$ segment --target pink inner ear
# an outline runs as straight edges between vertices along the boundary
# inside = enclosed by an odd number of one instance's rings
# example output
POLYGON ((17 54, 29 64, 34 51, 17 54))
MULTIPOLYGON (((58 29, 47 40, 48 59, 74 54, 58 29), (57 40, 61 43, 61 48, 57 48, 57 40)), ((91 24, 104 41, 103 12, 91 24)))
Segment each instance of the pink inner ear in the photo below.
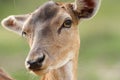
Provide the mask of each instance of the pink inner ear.
POLYGON ((11 26, 9 27, 14 27, 15 23, 13 20, 8 20, 6 25, 11 26))
POLYGON ((91 8, 95 7, 95 1, 93 0, 84 0, 84 2, 85 2, 87 7, 91 7, 91 8))

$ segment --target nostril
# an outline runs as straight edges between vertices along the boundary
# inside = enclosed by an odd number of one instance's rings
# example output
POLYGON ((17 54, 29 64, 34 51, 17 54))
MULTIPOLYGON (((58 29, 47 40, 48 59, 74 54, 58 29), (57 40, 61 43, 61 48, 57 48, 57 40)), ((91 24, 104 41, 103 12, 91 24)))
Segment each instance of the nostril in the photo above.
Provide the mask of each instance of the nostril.
POLYGON ((45 55, 41 56, 43 57, 40 57, 34 61, 32 60, 27 61, 28 65, 29 65, 29 69, 36 70, 37 70, 41 67, 43 62, 45 58, 45 55))
POLYGON ((34 63, 34 61, 30 60, 31 61, 27 61, 28 65, 33 65, 34 63))
POLYGON ((27 62, 29 66, 28 68, 34 70, 35 69, 37 69, 42 66, 40 64, 38 65, 36 61, 29 61, 27 62))
POLYGON ((45 55, 43 55, 43 56, 38 58, 37 61, 38 64, 41 64, 44 60, 45 59, 45 55))

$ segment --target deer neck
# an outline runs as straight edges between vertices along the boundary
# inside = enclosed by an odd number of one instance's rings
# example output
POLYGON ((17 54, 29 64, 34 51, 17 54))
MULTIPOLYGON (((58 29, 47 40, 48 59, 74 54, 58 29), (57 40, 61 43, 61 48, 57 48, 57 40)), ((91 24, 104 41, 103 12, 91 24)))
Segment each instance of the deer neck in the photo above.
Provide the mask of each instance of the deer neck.
POLYGON ((61 68, 52 70, 45 75, 43 77, 41 80, 77 80, 77 72, 78 58, 78 53, 75 57, 62 67, 61 68))

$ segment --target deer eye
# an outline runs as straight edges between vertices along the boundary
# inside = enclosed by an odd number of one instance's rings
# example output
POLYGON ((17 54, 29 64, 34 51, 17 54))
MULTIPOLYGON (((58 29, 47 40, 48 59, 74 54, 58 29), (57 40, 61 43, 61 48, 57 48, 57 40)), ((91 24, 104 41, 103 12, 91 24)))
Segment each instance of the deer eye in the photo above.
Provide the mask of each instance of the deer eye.
POLYGON ((62 25, 58 30, 58 34, 60 34, 62 29, 65 28, 71 28, 72 22, 72 20, 70 19, 66 19, 62 25))
POLYGON ((64 24, 63 22, 63 27, 68 28, 70 28, 72 24, 72 20, 68 19, 69 20, 65 20, 64 24))
POLYGON ((27 35, 27 33, 23 31, 22 34, 23 37, 26 37, 27 35))

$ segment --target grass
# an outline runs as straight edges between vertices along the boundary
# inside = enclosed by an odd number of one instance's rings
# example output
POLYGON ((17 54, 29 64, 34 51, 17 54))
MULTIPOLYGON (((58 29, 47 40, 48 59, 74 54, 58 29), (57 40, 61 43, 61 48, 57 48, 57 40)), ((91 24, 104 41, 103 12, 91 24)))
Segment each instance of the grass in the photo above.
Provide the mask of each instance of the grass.
MULTIPOLYGON (((120 23, 119 25, 120 18, 119 13, 120 15, 120 8, 119 10, 120 4, 119 6, 120 1, 118 0, 102 0, 101 8, 100 9, 97 15, 92 19, 87 21, 81 22, 81 24, 79 25, 81 41, 81 45, 79 59, 79 66, 78 75, 79 79, 77 80, 120 80, 119 74, 117 77, 117 75, 115 75, 120 73, 116 71, 119 71, 120 67, 120 57, 119 59, 120 53, 120 23), (115 73, 111 75, 110 76, 111 73, 115 73)), ((14 33, 11 32, 6 30, 1 27, 0 28, 0 37, 1 35, 0 42, 0 66, 4 67, 16 80, 38 80, 38 77, 34 77, 33 75, 29 74, 26 70, 24 65, 24 61, 29 51, 29 47, 26 41, 22 38, 14 33)), ((5 17, 11 14, 20 14, 25 13, 32 12, 36 7, 45 2, 46 1, 40 0, 29 0, 29 2, 27 0, 15 0, 15 3, 11 1, 7 0, 0 0, 0 20, 1 20, 5 17), (27 2, 29 3, 27 4, 26 4, 27 2)), ((56 0, 59 1, 61 0, 56 0)))

